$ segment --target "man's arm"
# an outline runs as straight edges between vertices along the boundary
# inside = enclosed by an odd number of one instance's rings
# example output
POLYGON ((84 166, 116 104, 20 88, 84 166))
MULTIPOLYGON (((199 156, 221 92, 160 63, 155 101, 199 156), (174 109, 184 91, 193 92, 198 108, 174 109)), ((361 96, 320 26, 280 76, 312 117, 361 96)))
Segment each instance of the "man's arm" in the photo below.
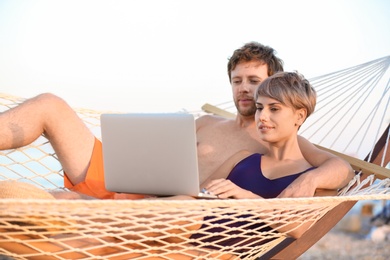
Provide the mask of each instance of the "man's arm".
POLYGON ((278 197, 304 197, 313 196, 316 190, 316 189, 335 190, 339 189, 345 186, 354 176, 353 170, 349 163, 342 159, 328 152, 319 149, 303 137, 298 137, 299 145, 303 155, 308 162, 317 168, 301 175, 282 192, 278 197))

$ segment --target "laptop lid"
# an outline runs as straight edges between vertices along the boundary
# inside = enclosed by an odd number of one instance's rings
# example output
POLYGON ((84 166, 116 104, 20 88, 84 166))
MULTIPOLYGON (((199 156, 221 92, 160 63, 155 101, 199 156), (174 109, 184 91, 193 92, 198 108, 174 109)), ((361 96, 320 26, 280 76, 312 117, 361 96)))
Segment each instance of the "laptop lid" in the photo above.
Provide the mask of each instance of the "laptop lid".
POLYGON ((101 121, 102 141, 105 181, 106 189, 114 192, 162 195, 184 195, 197 196, 199 192, 199 183, 196 138, 195 121, 193 115, 181 113, 158 113, 154 114, 136 113, 128 114, 101 114, 101 121))

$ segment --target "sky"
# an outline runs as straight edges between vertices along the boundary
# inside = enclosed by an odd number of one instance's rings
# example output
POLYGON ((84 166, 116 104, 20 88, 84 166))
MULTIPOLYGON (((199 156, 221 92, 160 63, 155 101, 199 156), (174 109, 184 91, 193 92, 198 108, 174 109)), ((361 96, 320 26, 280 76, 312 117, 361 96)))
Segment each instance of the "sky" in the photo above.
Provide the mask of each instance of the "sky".
POLYGON ((197 111, 205 103, 218 104, 233 99, 226 69, 228 59, 235 49, 250 41, 257 41, 274 48, 278 56, 284 60, 285 70, 297 70, 309 78, 332 72, 390 55, 390 0, 331 0, 325 1, 305 0, 285 1, 281 0, 265 1, 260 0, 222 1, 144 0, 134 1, 70 0, 65 1, 51 0, 0 0, 0 92, 23 97, 30 97, 47 91, 63 97, 72 107, 95 109, 101 111, 140 112, 156 112, 197 111))

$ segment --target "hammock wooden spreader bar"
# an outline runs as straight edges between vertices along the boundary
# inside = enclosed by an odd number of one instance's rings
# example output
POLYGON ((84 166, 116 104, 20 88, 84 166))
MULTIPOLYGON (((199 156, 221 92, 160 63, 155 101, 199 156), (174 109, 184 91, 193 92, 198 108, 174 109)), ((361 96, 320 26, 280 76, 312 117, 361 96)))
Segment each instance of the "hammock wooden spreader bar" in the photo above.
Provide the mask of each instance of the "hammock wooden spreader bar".
MULTIPOLYGON (((260 258, 269 259, 302 240, 289 236, 290 232, 302 226, 310 228, 305 234, 321 233, 322 220, 345 205, 352 205, 359 200, 390 200, 390 180, 386 178, 390 170, 380 167, 382 180, 375 180, 377 168, 366 162, 355 168, 371 177, 361 180, 359 175, 337 196, 331 196, 307 198, 238 200, 152 200, 57 200, 45 191, 63 189, 63 172, 54 152, 45 137, 41 137, 32 144, 16 150, 0 151, 0 211, 0 253, 18 259, 253 259, 260 258)), ((101 112, 77 109, 78 114, 99 138, 99 117, 101 112)), ((24 99, 0 94, 0 111, 13 107, 24 99)), ((307 244, 303 247, 298 243, 299 250, 295 254, 302 254, 302 248, 311 247, 307 244)), ((358 159, 354 165, 362 162, 358 159)))

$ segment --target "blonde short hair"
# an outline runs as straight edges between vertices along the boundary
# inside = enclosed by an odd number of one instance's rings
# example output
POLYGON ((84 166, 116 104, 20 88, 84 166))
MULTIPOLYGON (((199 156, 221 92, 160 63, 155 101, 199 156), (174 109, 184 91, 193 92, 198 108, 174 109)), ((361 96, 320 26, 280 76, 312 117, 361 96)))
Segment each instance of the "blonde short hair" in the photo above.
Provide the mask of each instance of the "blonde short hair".
POLYGON ((306 118, 314 112, 315 108, 317 95, 315 90, 307 79, 297 72, 279 72, 264 80, 259 86, 255 95, 255 100, 257 100, 259 96, 263 96, 271 98, 276 100, 283 104, 292 108, 296 110, 301 109, 305 109, 307 114, 306 118))

